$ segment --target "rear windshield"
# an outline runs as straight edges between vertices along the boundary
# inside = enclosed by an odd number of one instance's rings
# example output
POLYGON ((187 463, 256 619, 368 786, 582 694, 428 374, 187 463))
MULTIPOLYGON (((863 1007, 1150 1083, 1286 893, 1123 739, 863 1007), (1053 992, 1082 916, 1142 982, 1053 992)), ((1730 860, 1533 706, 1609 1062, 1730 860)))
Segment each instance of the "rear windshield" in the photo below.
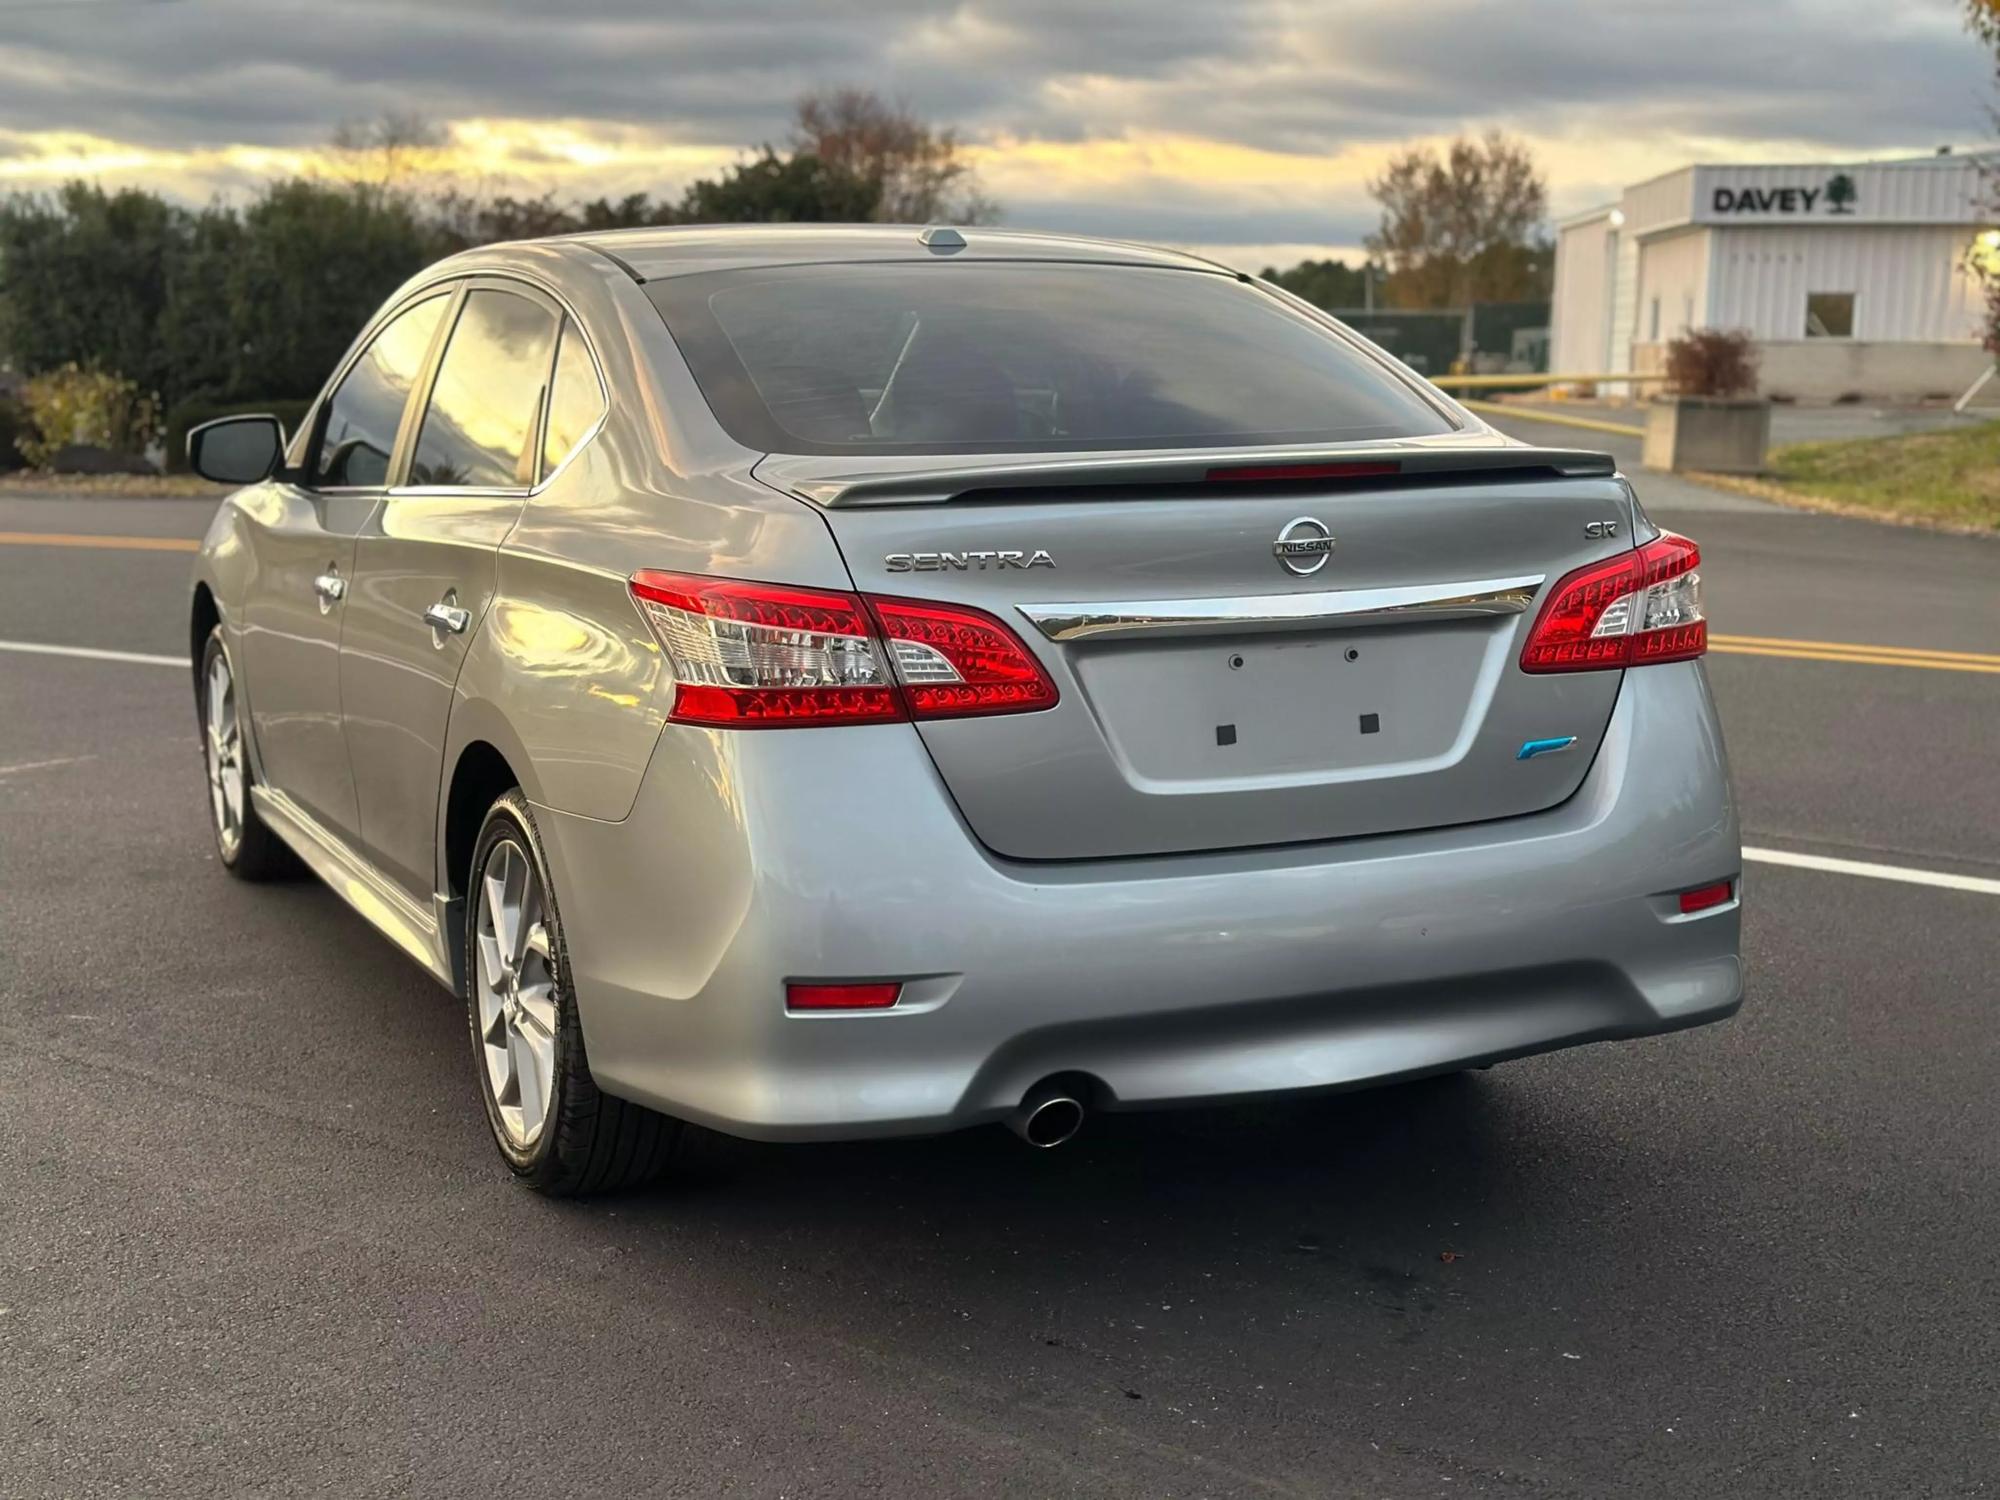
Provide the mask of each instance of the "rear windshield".
POLYGON ((837 264, 713 272, 664 279, 647 286, 720 422, 739 443, 764 451, 819 454, 1000 452, 1343 442, 1400 438, 1452 431, 1443 414, 1362 351, 1270 295, 1224 275, 1164 269, 1036 263, 837 264))

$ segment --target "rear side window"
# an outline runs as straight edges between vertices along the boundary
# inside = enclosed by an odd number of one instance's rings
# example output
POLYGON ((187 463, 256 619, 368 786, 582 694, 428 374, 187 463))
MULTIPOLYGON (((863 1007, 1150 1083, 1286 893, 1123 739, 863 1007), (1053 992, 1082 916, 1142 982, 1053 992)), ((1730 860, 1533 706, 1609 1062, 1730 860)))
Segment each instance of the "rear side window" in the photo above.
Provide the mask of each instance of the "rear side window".
POLYGON ((556 359, 543 452, 543 475, 547 475, 567 459, 605 413, 605 401, 601 384, 586 342, 573 321, 565 320, 556 359))
POLYGON ((326 421, 311 466, 314 484, 325 487, 380 487, 386 483, 389 462, 412 387, 420 372, 450 297, 442 293, 410 306, 382 328, 354 363, 328 403, 326 421))
POLYGON ((742 444, 767 451, 810 453, 932 453, 1070 450, 1380 440, 1452 431, 1443 413, 1358 349, 1275 298, 1225 275, 1136 267, 935 261, 905 264, 842 264, 704 273, 663 279, 647 286, 722 425, 742 444))
POLYGON ((446 346, 423 418, 408 481, 411 485, 480 488, 525 488, 534 482, 534 439, 556 333, 556 317, 536 301, 502 290, 476 289, 469 293, 446 346))

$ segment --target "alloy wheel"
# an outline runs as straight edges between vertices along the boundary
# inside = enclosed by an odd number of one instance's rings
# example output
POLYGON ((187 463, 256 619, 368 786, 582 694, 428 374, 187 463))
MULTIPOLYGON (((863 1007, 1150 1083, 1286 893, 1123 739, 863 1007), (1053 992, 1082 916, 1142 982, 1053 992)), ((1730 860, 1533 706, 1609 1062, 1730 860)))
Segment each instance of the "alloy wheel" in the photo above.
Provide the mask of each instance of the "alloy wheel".
POLYGON ((557 1016, 552 959, 541 884, 527 851, 511 837, 494 843, 478 878, 476 924, 478 1021, 487 1082, 501 1125, 514 1149, 526 1151, 538 1142, 546 1125, 554 1083, 557 1016))
POLYGON ((244 829, 245 787, 242 735, 231 671, 226 654, 219 650, 213 654, 208 665, 204 697, 205 719, 205 762, 217 839, 223 858, 233 860, 241 844, 244 829))

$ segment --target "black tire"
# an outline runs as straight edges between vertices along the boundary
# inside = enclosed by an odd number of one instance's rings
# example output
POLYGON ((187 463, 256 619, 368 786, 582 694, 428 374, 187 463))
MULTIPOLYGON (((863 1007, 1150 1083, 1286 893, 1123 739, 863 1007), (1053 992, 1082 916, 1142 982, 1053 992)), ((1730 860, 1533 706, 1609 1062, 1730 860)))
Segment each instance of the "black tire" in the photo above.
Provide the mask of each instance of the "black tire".
POLYGON ((209 789, 209 819, 219 861, 227 872, 240 880, 259 882, 289 877, 300 867, 291 850, 261 821, 250 793, 255 778, 240 712, 240 689, 235 686, 234 664, 228 653, 221 625, 217 625, 206 640, 196 681, 196 704, 201 734, 204 776, 209 789), (218 660, 228 676, 231 700, 224 713, 234 724, 233 768, 241 781, 239 820, 233 840, 219 808, 217 786, 219 747, 212 742, 211 689, 218 660))
POLYGON ((497 798, 484 819, 467 872, 464 968, 468 1023, 477 1083, 494 1143, 511 1171, 534 1190, 550 1196, 580 1196, 622 1190, 656 1180, 673 1161, 685 1126, 680 1121, 599 1090, 592 1077, 570 982, 569 963, 558 903, 529 802, 517 788, 497 798), (496 1096, 481 1013, 481 879, 497 846, 509 841, 525 851, 540 886, 540 920, 547 933, 548 969, 555 1015, 553 1080, 545 1117, 537 1137, 523 1145, 511 1135, 496 1096))

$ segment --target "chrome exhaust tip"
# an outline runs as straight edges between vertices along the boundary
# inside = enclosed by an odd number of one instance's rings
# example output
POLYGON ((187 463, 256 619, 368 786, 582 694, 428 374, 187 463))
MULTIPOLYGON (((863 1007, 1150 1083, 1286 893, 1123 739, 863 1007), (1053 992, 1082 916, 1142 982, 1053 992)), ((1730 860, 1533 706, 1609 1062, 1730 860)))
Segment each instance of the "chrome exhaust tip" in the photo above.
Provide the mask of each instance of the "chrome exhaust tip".
POLYGON ((1074 1137, 1085 1121, 1085 1106, 1080 1100, 1061 1088, 1038 1088, 1030 1092, 1008 1118, 1009 1127, 1026 1142, 1037 1149, 1051 1149, 1062 1145, 1074 1137))

